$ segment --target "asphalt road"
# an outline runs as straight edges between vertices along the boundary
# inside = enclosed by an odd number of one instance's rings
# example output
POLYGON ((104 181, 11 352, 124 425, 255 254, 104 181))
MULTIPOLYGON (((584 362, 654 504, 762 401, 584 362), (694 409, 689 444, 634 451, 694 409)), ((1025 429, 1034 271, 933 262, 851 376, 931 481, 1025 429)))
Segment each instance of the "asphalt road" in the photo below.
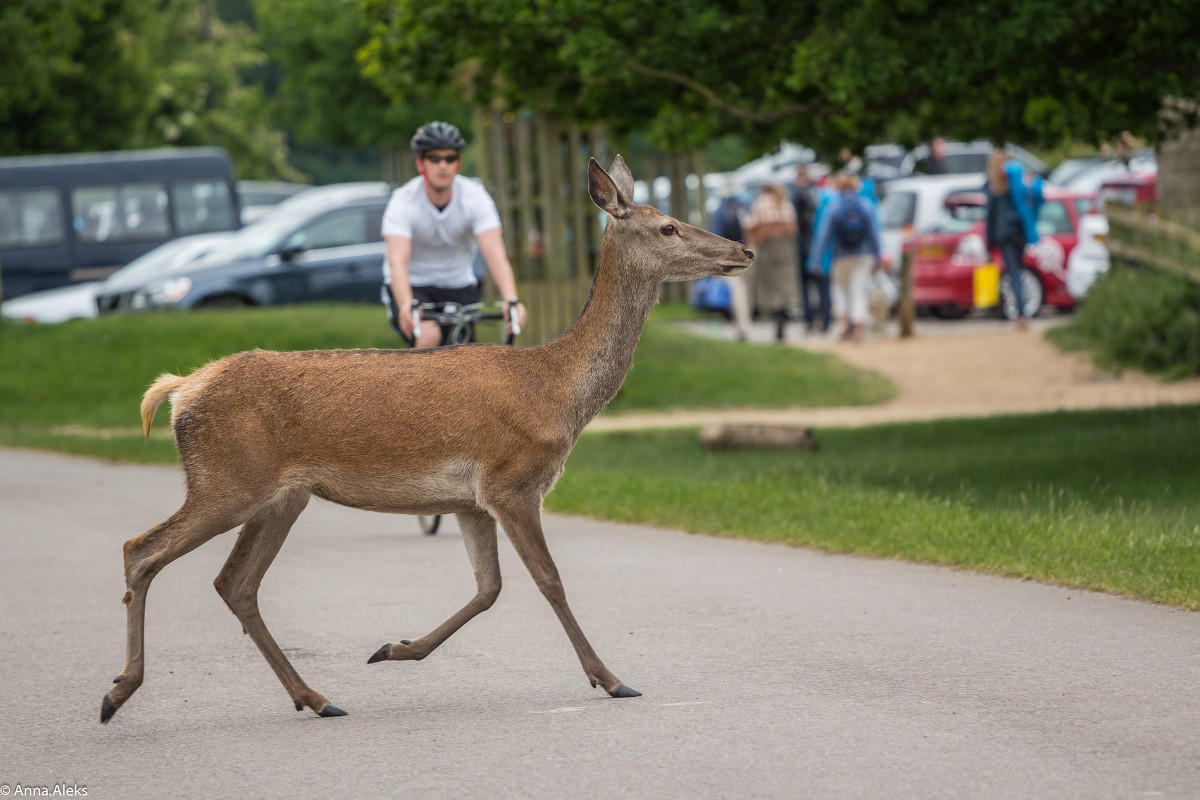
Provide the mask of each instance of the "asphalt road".
POLYGON ((166 568, 149 593, 146 683, 106 727, 97 722, 101 698, 123 663, 124 621, 121 543, 170 515, 183 497, 180 471, 0 449, 0 791, 85 787, 89 798, 195 797, 696 798, 1200 798, 1200 615, 1100 595, 934 567, 827 555, 783 547, 547 515, 547 535, 578 619, 607 666, 644 696, 617 700, 589 686, 557 621, 506 543, 501 552, 507 583, 499 601, 423 662, 366 664, 381 643, 426 633, 466 601, 473 591, 471 572, 456 528, 425 538, 411 519, 353 511, 313 501, 263 584, 263 616, 303 677, 350 715, 329 720, 295 710, 266 664, 211 586, 234 538, 227 533, 166 568))

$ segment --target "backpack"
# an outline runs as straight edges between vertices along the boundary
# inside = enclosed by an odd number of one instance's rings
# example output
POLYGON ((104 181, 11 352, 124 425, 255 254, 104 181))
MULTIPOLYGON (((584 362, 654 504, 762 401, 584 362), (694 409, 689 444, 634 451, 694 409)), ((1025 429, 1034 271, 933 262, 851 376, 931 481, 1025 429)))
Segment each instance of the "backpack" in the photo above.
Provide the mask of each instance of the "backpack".
POLYGON ((852 250, 858 248, 866 239, 871 222, 861 204, 856 198, 853 202, 845 202, 843 208, 833 222, 835 239, 842 250, 852 250))

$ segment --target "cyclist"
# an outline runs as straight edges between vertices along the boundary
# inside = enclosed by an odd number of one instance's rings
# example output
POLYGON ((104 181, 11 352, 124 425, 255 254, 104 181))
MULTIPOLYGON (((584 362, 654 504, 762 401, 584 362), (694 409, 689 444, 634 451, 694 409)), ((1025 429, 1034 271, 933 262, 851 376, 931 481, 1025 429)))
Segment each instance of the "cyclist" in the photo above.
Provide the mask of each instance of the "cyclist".
MULTIPOLYGON (((473 269, 476 253, 481 254, 503 300, 517 303, 515 278, 504 248, 499 214, 492 198, 481 184, 460 175, 460 154, 465 142, 457 126, 436 120, 420 127, 410 141, 419 175, 393 192, 383 216, 382 231, 386 249, 383 298, 390 311, 391 324, 411 347, 437 347, 448 333, 429 320, 415 328, 410 308, 414 298, 423 303, 455 303, 463 305, 480 301, 481 290, 473 269)), ((525 307, 517 302, 518 321, 523 327, 526 315, 525 307)))

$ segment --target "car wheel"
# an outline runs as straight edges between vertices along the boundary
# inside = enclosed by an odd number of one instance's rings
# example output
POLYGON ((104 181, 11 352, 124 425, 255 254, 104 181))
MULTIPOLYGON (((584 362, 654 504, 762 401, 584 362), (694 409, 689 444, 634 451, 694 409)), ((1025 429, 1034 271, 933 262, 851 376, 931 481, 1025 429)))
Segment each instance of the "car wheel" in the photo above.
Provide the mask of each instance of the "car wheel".
POLYGON ((219 295, 207 298, 196 303, 194 307, 200 309, 220 309, 243 308, 251 305, 243 296, 231 295, 219 295))
MULTIPOLYGON (((1044 301, 1044 291, 1039 278, 1033 271, 1027 268, 1022 268, 1020 276, 1022 292, 1024 297, 1024 316, 1032 318, 1040 311, 1044 301)), ((1015 298, 1012 289, 1011 281, 1007 273, 1001 276, 1000 287, 1000 305, 1003 315, 1006 319, 1016 319, 1018 315, 1015 298)))

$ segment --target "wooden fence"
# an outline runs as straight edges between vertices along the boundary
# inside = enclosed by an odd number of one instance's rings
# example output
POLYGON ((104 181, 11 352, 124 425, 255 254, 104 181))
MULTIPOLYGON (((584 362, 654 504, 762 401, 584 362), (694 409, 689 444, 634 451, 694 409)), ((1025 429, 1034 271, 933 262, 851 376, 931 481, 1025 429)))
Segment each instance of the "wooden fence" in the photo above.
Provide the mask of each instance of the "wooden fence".
POLYGON ((1200 233, 1193 227, 1163 218, 1159 214, 1110 202, 1105 205, 1104 212, 1109 222, 1108 248, 1114 261, 1130 263, 1139 266, 1181 274, 1200 285, 1200 233))
MULTIPOLYGON (((504 228, 506 246, 518 280, 518 290, 529 311, 528 331, 520 337, 520 344, 536 345, 559 335, 577 318, 587 300, 603 233, 604 215, 596 209, 589 196, 586 179, 588 158, 594 156, 606 169, 617 152, 621 152, 634 175, 651 187, 646 201, 696 224, 703 224, 704 194, 700 180, 688 176, 702 174, 700 160, 691 156, 670 156, 622 142, 614 146, 601 125, 585 128, 524 110, 475 108, 473 133, 479 157, 480 177, 496 201, 504 228)), ((666 287, 666 297, 683 297, 683 287, 666 287)))

